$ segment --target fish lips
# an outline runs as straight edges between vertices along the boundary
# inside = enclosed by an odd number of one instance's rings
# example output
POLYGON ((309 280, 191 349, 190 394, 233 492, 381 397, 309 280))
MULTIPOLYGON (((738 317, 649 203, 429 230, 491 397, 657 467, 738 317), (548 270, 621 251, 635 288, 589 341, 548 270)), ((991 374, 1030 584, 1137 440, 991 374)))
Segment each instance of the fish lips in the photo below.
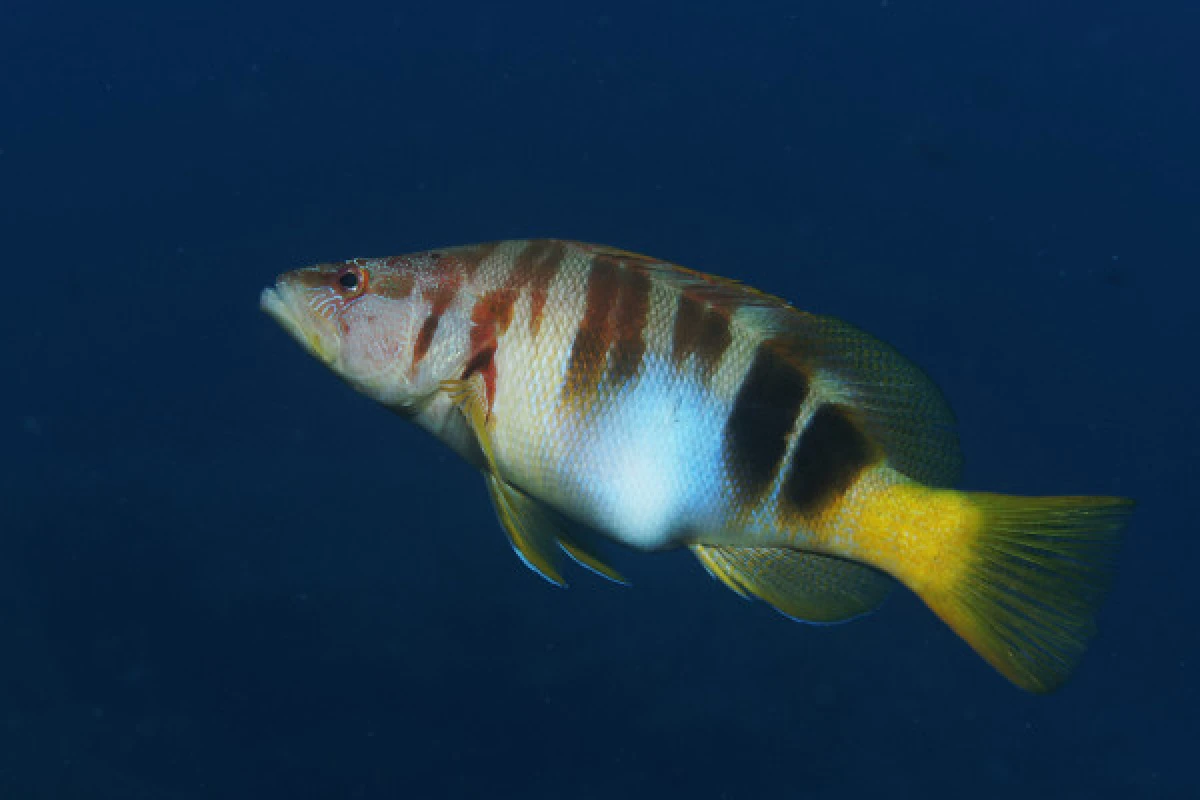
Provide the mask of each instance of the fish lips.
POLYGON ((300 302, 294 289, 281 281, 276 286, 264 288, 260 295, 260 308, 278 323, 314 357, 328 366, 332 366, 338 357, 339 339, 333 330, 322 330, 332 324, 322 317, 317 317, 300 302))

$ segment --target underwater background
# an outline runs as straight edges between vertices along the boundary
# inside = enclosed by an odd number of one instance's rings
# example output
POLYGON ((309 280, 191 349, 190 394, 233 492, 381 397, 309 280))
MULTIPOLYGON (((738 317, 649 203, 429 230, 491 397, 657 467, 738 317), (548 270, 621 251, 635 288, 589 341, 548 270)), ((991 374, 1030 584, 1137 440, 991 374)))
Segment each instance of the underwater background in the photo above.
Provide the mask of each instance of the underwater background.
POLYGON ((1199 797, 1200 729, 1196 483, 1200 260, 1200 6, 1194 2, 841 0, 562 3, 100 3, 6 0, 0 12, 0 243, 5 281, 0 443, 0 798, 518 798, 1199 797), (631 590, 577 573, 569 592, 541 582, 512 555, 477 474, 440 444, 342 385, 258 311, 258 292, 281 272, 307 263, 530 235, 607 243, 731 277, 857 324, 902 349, 942 385, 959 417, 968 488, 1031 494, 1121 494, 1139 501, 1098 633, 1072 682, 1045 698, 1013 689, 906 591, 867 619, 837 627, 807 627, 729 594, 684 553, 617 555, 631 590))

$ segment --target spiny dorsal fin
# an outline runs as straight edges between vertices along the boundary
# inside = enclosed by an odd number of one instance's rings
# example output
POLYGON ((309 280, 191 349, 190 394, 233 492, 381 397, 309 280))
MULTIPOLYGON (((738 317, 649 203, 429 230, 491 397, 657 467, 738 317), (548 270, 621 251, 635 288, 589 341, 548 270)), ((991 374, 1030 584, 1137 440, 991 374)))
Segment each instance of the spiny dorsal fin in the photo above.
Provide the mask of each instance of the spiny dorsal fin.
POLYGON ((621 262, 629 269, 641 272, 651 278, 708 303, 731 316, 740 307, 791 308, 784 300, 744 284, 734 279, 702 272, 640 254, 603 245, 579 244, 583 249, 595 255, 611 257, 621 262))
POLYGON ((883 602, 895 583, 886 575, 872 568, 834 557, 781 548, 692 545, 693 552, 711 574, 738 594, 757 597, 792 619, 813 623, 833 623, 846 621, 874 610, 883 602))

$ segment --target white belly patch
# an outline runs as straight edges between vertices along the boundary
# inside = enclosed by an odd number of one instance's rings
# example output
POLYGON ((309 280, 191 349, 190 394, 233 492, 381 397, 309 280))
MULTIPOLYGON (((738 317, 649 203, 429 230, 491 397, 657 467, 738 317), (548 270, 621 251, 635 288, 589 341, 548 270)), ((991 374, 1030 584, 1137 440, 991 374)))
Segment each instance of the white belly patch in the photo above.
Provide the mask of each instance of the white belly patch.
POLYGON ((631 547, 654 549, 672 544, 672 539, 686 531, 691 521, 706 515, 718 498, 721 481, 721 440, 719 420, 724 419, 718 402, 692 382, 668 379, 662 364, 649 361, 639 381, 604 405, 602 410, 585 423, 590 430, 580 431, 577 440, 584 446, 564 459, 569 481, 595 525, 631 547))

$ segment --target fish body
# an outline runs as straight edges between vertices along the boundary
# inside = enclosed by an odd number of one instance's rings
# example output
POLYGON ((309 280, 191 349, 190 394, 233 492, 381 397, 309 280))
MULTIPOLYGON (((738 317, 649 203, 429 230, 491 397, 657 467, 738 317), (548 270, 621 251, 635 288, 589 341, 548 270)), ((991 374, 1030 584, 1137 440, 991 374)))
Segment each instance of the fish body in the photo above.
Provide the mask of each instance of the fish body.
POLYGON ((739 594, 758 597, 789 616, 817 623, 850 619, 879 606, 896 578, 915 592, 997 669, 1023 688, 1042 692, 1061 684, 1083 651, 1129 501, 1101 497, 1021 498, 953 490, 961 460, 950 411, 933 382, 890 347, 838 320, 804 312, 744 285, 627 251, 560 240, 521 240, 443 249, 397 257, 324 264, 287 273, 262 294, 261 305, 315 356, 357 389, 434 433, 484 473, 496 511, 517 553, 536 573, 561 585, 564 555, 609 578, 621 579, 596 548, 594 533, 641 551, 689 547, 710 573, 739 594))

